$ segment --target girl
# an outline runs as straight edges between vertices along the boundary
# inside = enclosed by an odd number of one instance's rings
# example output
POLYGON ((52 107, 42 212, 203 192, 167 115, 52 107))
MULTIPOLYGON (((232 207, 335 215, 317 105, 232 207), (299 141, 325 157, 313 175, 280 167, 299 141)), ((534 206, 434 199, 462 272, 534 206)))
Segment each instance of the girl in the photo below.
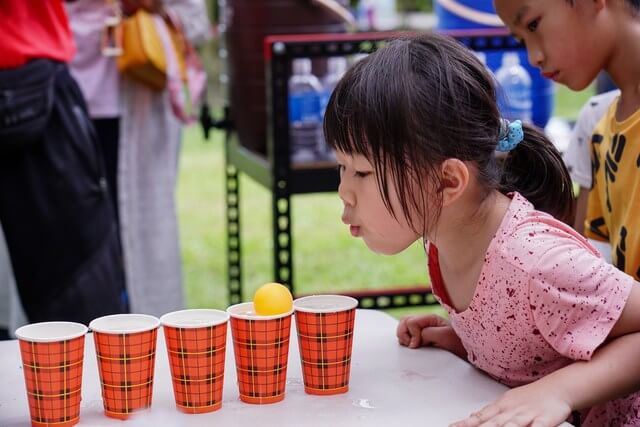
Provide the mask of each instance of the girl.
POLYGON ((632 278, 605 262, 586 240, 562 222, 571 220, 573 209, 570 178, 557 151, 541 133, 530 127, 501 120, 496 105, 494 81, 470 51, 444 35, 429 34, 394 41, 351 68, 332 93, 325 117, 325 136, 337 153, 341 179, 339 194, 344 204, 343 219, 354 237, 361 237, 372 251, 390 255, 402 251, 419 238, 424 238, 433 292, 449 314, 450 321, 432 315, 402 319, 397 330, 400 343, 411 347, 433 345, 453 352, 514 389, 458 425, 519 425, 554 426, 566 420, 573 410, 579 410, 586 425, 635 425, 640 423, 640 395, 629 394, 640 388, 640 362, 636 353, 640 345, 640 292, 632 278), (494 150, 507 152, 499 165, 494 150))

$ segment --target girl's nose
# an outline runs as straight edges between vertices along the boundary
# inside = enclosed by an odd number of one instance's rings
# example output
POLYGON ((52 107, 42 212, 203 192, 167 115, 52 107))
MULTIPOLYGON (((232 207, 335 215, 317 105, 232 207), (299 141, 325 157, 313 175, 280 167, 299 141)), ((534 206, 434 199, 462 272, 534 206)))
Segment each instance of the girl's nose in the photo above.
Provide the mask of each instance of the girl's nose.
POLYGON ((341 179, 338 189, 338 194, 341 199, 346 206, 355 206, 355 196, 353 192, 348 188, 348 183, 343 179, 341 179))

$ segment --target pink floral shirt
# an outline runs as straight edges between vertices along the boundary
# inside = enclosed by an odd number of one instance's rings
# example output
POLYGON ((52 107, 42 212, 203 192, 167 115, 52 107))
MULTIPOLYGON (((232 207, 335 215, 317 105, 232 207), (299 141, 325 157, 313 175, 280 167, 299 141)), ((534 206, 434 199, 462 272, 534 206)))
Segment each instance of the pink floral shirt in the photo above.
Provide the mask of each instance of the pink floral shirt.
MULTIPOLYGON (((603 260, 598 252, 574 230, 545 213, 538 211, 520 194, 514 192, 510 206, 495 236, 489 246, 473 297, 467 310, 458 312, 452 307, 441 277, 436 246, 429 245, 429 267, 434 295, 448 312, 453 327, 467 351, 470 362, 504 384, 512 387, 530 383, 577 360, 588 360, 604 341, 620 316, 635 280, 603 260)), ((625 426, 640 425, 640 394, 633 394, 625 398, 595 407, 583 415, 584 425, 608 425, 625 426)))

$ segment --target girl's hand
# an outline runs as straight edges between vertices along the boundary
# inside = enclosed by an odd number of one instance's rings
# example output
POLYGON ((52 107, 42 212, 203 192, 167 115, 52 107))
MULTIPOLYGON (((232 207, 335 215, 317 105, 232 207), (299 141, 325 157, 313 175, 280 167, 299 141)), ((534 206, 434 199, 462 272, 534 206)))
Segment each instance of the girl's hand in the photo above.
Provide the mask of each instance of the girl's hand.
POLYGON ((560 394, 546 386, 544 381, 539 381, 530 384, 509 390, 497 401, 470 415, 467 419, 454 423, 451 427, 504 426, 515 427, 521 426, 544 427, 555 427, 566 421, 571 413, 571 405, 563 399, 560 394))
POLYGON ((448 321, 437 315, 429 314, 431 315, 411 316, 405 317, 400 320, 397 330, 397 336, 400 344, 412 348, 416 348, 422 346, 434 346, 444 348, 448 348, 444 345, 450 341, 450 335, 453 331, 448 321))

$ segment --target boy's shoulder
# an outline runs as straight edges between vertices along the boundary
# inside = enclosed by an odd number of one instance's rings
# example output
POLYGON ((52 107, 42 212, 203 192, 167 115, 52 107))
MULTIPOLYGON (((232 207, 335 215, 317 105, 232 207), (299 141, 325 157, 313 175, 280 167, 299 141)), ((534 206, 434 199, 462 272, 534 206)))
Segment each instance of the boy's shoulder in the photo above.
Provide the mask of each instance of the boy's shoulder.
POLYGON ((603 112, 611 105, 612 101, 620 95, 620 90, 614 90, 594 95, 590 98, 586 105, 592 109, 602 109, 603 112))
POLYGON ((619 89, 592 96, 583 107, 578 120, 579 122, 583 121, 587 122, 587 126, 590 126, 592 130, 597 123, 609 110, 615 100, 620 94, 619 89))

